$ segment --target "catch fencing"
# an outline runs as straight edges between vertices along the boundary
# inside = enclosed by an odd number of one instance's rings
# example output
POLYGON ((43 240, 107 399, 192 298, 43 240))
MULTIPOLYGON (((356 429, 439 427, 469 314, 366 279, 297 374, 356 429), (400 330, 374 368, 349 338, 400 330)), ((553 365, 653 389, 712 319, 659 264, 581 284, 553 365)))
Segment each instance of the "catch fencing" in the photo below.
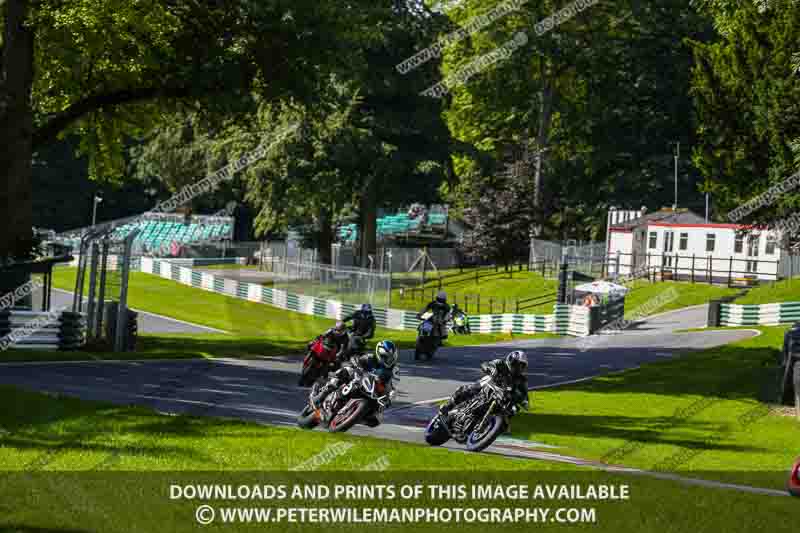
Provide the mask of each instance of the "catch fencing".
POLYGON ((550 288, 546 287, 534 294, 530 294, 523 298, 502 298, 489 294, 472 293, 457 290, 460 285, 471 284, 478 286, 482 283, 504 279, 513 280, 515 275, 524 282, 524 278, 520 274, 524 272, 536 272, 553 279, 557 276, 558 264, 543 262, 534 265, 519 263, 505 267, 496 265, 465 270, 461 269, 445 273, 434 272, 428 273, 418 272, 392 275, 392 286, 397 289, 398 297, 403 303, 417 302, 421 305, 433 300, 439 290, 446 290, 449 303, 458 305, 465 313, 485 314, 530 312, 544 308, 551 308, 556 302, 557 293, 555 284, 550 288))
POLYGON ((322 299, 327 299, 354 304, 369 303, 376 307, 387 308, 391 305, 391 278, 390 274, 368 269, 353 267, 337 267, 317 263, 285 260, 266 263, 262 265, 266 272, 273 274, 271 287, 289 293, 322 299))

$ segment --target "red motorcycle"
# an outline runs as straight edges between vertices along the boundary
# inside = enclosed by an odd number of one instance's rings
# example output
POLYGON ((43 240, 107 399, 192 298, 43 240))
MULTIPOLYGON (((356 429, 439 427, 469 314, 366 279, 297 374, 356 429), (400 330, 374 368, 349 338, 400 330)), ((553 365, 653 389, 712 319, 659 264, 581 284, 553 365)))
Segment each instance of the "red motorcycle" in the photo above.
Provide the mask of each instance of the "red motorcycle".
POLYGON ((796 497, 800 497, 800 457, 795 462, 790 473, 789 479, 787 483, 787 489, 791 495, 796 497))
POLYGON ((304 358, 301 376, 298 383, 301 387, 311 386, 318 379, 325 376, 330 372, 337 370, 338 366, 336 355, 337 351, 336 346, 325 344, 323 336, 319 336, 310 344, 309 349, 304 358))

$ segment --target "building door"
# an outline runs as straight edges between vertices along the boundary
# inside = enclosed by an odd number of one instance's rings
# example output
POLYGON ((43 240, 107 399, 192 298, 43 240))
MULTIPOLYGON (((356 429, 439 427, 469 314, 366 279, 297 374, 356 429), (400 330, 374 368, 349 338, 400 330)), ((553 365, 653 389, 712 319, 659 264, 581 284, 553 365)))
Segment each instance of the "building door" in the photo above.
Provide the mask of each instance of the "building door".
POLYGON ((673 263, 673 259, 672 254, 674 247, 674 231, 666 231, 664 235, 664 240, 662 260, 662 265, 665 267, 672 267, 673 263))
MULTIPOLYGON (((759 245, 759 235, 754 235, 748 235, 747 244, 747 254, 746 252, 747 258, 758 257, 759 245)), ((746 263, 746 272, 754 274, 758 272, 758 259, 754 260, 748 259, 746 263)))

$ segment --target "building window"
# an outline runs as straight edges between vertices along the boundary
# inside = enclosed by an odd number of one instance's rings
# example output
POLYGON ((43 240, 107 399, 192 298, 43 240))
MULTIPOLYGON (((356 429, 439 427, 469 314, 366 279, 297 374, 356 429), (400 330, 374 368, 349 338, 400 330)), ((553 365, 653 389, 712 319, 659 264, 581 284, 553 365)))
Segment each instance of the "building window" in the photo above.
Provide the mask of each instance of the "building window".
POLYGON ((765 254, 768 255, 774 255, 776 247, 777 242, 777 238, 774 234, 770 234, 767 236, 765 254))
POLYGON ((759 250, 759 235, 749 235, 748 240, 747 252, 747 256, 752 257, 757 257, 759 250))
POLYGON ((714 252, 715 250, 715 245, 716 235, 713 233, 708 233, 706 236, 706 252, 714 252))
POLYGON ((688 233, 681 233, 680 235, 679 246, 679 250, 687 250, 688 248, 688 233))
POLYGON ((743 251, 743 246, 744 238, 743 234, 739 233, 737 233, 735 237, 735 245, 734 252, 737 253, 742 253, 743 251))
POLYGON ((674 242, 674 232, 670 231, 666 231, 664 235, 665 235, 664 246, 664 252, 673 252, 674 242))
POLYGON ((656 249, 657 247, 657 232, 650 232, 649 235, 649 249, 656 249))

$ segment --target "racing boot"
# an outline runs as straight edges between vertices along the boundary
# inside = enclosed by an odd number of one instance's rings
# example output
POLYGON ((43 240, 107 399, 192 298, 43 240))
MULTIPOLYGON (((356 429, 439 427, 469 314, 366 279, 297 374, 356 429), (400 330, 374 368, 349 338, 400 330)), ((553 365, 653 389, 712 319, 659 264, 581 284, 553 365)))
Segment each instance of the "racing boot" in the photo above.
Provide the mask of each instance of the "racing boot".
POLYGON ((321 409, 323 403, 326 397, 337 388, 337 383, 330 381, 320 388, 316 395, 315 395, 310 398, 310 402, 313 408, 318 410, 321 409))
POLYGON ((449 413, 456 405, 456 403, 452 397, 448 401, 440 406, 438 414, 441 419, 443 423, 449 427, 450 423, 450 417, 449 413))
POLYGON ((334 407, 337 402, 338 391, 334 392, 332 397, 331 397, 329 402, 325 402, 324 399, 320 402, 320 417, 321 421, 324 426, 328 426, 333 418, 333 414, 330 410, 326 408, 324 404, 327 403, 330 408, 334 407))

